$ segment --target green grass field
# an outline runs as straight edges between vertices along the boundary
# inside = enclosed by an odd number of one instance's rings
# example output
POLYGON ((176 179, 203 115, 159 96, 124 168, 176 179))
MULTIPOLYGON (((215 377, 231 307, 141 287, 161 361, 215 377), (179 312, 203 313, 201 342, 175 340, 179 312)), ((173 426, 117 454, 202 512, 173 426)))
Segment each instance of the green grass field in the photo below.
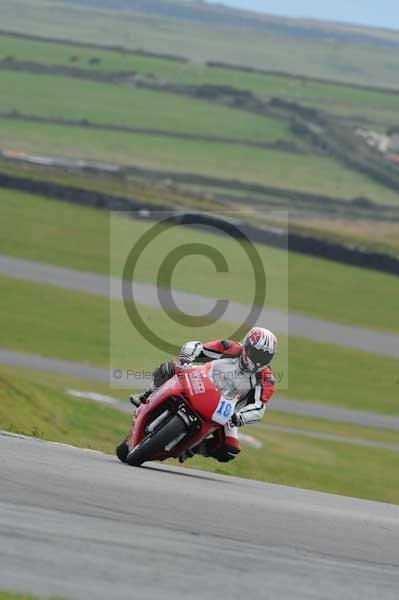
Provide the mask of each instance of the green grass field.
MULTIPOLYGON (((366 441, 398 444, 398 433, 395 431, 375 429, 357 425, 333 422, 328 420, 304 417, 274 411, 268 411, 262 423, 253 427, 249 427, 242 431, 257 437, 259 428, 264 430, 263 425, 288 427, 298 432, 292 435, 303 435, 302 430, 311 432, 332 434, 338 436, 348 436, 366 441)), ((0 379, 3 383, 3 388, 13 388, 13 382, 18 382, 21 377, 32 386, 38 387, 57 396, 63 394, 67 390, 73 390, 83 392, 93 392, 124 401, 130 407, 127 398, 127 391, 120 388, 112 388, 108 385, 95 382, 90 382, 67 376, 45 372, 6 366, 0 365, 0 379)), ((32 435, 33 430, 39 433, 43 433, 43 423, 36 422, 32 424, 24 418, 24 411, 20 412, 15 409, 19 404, 15 403, 13 410, 0 412, 0 428, 6 426, 12 430, 23 432, 28 435, 32 435)), ((112 452, 113 447, 102 446, 101 449, 112 452)), ((125 424, 129 422, 129 417, 124 414, 125 424)), ((47 424, 51 423, 53 419, 47 418, 47 424)), ((85 399, 84 403, 91 403, 91 401, 85 399)), ((75 398, 69 394, 67 398, 75 398)), ((117 410, 111 414, 119 414, 117 410)), ((47 408, 51 414, 51 407, 47 408)), ((79 403, 83 401, 74 399, 79 403)))
MULTIPOLYGON (((0 600, 39 600, 38 596, 34 596, 23 594, 18 594, 10 592, 1 592, 0 590, 0 600)), ((65 600, 60 598, 53 597, 52 598, 48 598, 45 600, 65 600)))
POLYGON ((258 95, 283 97, 300 103, 324 107, 327 111, 338 112, 351 110, 358 115, 372 116, 375 111, 380 111, 380 118, 384 118, 384 111, 388 111, 386 117, 393 117, 398 112, 398 95, 389 94, 376 90, 363 90, 354 86, 344 86, 326 82, 309 81, 298 78, 281 76, 270 74, 265 75, 221 68, 212 68, 193 63, 180 63, 165 59, 143 56, 136 56, 110 50, 106 51, 89 48, 73 48, 72 46, 42 41, 26 40, 0 35, 0 58, 12 57, 19 61, 32 61, 49 65, 72 66, 102 72, 122 71, 139 73, 143 75, 151 74, 162 79, 180 84, 199 85, 204 84, 232 86, 236 88, 249 90, 258 95), (99 60, 94 66, 91 62, 94 58, 99 60))
POLYGON ((326 235, 330 238, 349 245, 353 244, 357 246, 375 251, 380 252, 398 255, 399 251, 398 225, 392 218, 391 222, 389 219, 378 221, 370 219, 358 218, 347 219, 344 215, 330 219, 325 219, 321 216, 316 215, 310 216, 303 215, 294 217, 290 219, 290 224, 292 229, 297 228, 302 234, 314 236, 326 235))
POLYGON ((189 133, 244 138, 254 141, 274 141, 280 138, 289 139, 293 137, 288 128, 284 122, 255 115, 205 102, 168 93, 73 79, 72 78, 3 71, 0 80, 0 111, 16 110, 22 113, 51 118, 79 120, 87 119, 94 123, 175 131, 179 133, 189 133))
MULTIPOLYGON (((397 76, 399 63, 397 55, 389 49, 379 45, 339 43, 327 36, 324 40, 292 36, 271 31, 267 32, 235 27, 211 27, 193 22, 186 22, 183 28, 179 20, 169 20, 122 11, 96 10, 74 6, 67 6, 61 2, 45 0, 3 0, 2 28, 17 31, 53 37, 65 38, 110 45, 115 44, 161 52, 175 53, 189 58, 196 62, 208 60, 218 60, 299 74, 368 84, 372 81, 373 85, 399 87, 397 76)), ((386 38, 388 33, 380 31, 377 36, 386 38)), ((78 50, 70 54, 79 54, 78 50)))
MULTIPOLYGON (((209 459, 196 458, 186 463, 188 467, 276 483, 399 504, 397 460, 397 452, 355 446, 348 443, 311 439, 301 435, 289 434, 247 427, 245 432, 255 435, 263 444, 263 448, 259 450, 244 447, 238 459, 229 465, 221 465, 209 459)), ((96 405, 92 402, 74 399, 64 392, 65 385, 69 387, 66 379, 36 375, 32 378, 29 374, 24 376, 17 370, 0 367, 0 427, 19 433, 112 453, 116 444, 124 437, 129 426, 129 417, 110 408, 96 405)))
POLYGON ((399 247, 398 232, 396 221, 398 208, 390 206, 385 208, 379 214, 381 220, 376 221, 372 216, 373 212, 368 214, 351 202, 337 201, 336 212, 333 218, 329 209, 329 203, 319 203, 316 208, 311 202, 303 204, 301 210, 292 199, 279 199, 277 203, 272 192, 266 194, 238 191, 233 187, 227 188, 205 184, 197 185, 167 180, 161 176, 154 180, 148 179, 146 172, 119 176, 106 176, 79 170, 67 171, 61 168, 35 165, 24 162, 10 162, 0 157, 1 174, 27 178, 34 181, 42 181, 117 196, 148 203, 161 209, 172 206, 185 210, 196 209, 213 212, 224 211, 226 198, 231 202, 231 210, 240 213, 241 217, 255 223, 272 225, 281 224, 285 225, 286 217, 282 219, 270 218, 270 211, 276 211, 276 205, 289 212, 289 226, 291 231, 307 235, 323 237, 349 245, 355 245, 367 250, 396 254, 399 247), (265 209, 260 213, 260 206, 265 209))
MULTIPOLYGON (((106 367, 111 353, 112 368, 151 371, 153 367, 168 358, 168 354, 156 349, 141 337, 128 320, 121 302, 111 301, 111 337, 109 333, 110 318, 107 299, 62 289, 48 285, 34 284, 10 278, 1 277, 0 318, 0 347, 106 367)), ((399 414, 397 360, 376 356, 366 353, 291 337, 287 351, 287 339, 279 335, 280 350, 273 364, 277 378, 283 377, 279 388, 285 396, 350 408, 390 414, 399 414), (286 387, 289 368, 288 389, 286 387)), ((227 337, 235 327, 219 321, 216 325, 194 329, 177 324, 159 310, 139 305, 139 312, 149 328, 168 341, 180 346, 185 340, 200 338, 204 340, 227 337)), ((128 379, 126 387, 134 385, 128 379)))
MULTIPOLYGON (((50 383, 46 380, 46 375, 42 374, 33 379, 17 370, 0 367, 0 429, 53 441, 57 441, 112 453, 116 444, 125 436, 129 426, 129 415, 119 412, 112 408, 88 401, 79 400, 63 391, 70 387, 68 379, 60 378, 50 383)), ((79 384, 78 390, 83 389, 79 384)))
MULTIPOLYGON (((262 422, 254 427, 246 430, 249 433, 257 435, 257 429, 265 427, 263 425, 272 426, 288 427, 293 430, 299 430, 292 435, 300 435, 300 430, 315 433, 326 433, 344 437, 348 436, 357 439, 397 444, 399 440, 399 436, 397 431, 381 430, 357 425, 334 422, 326 420, 306 417, 302 417, 285 413, 280 413, 273 409, 272 411, 268 411, 262 422)), ((277 400, 276 407, 278 408, 277 400)))
MULTIPOLYGON (((357 439, 394 444, 398 443, 398 432, 342 423, 320 419, 291 415, 274 410, 268 411, 260 428, 262 429, 264 423, 273 426, 278 426, 318 433, 327 433, 339 436, 349 436, 357 439)), ((128 402, 126 390, 118 388, 110 388, 109 385, 81 380, 73 377, 69 377, 56 374, 13 367, 0 366, 0 378, 10 386, 13 381, 22 378, 29 386, 46 388, 49 392, 55 396, 62 394, 67 390, 74 390, 82 392, 93 392, 128 402)), ((14 411, 8 413, 8 419, 4 410, 0 427, 7 425, 12 429, 19 431, 24 429, 25 434, 32 435, 32 430, 23 418, 14 411)), ((247 428, 246 432, 256 437, 259 424, 254 427, 247 428)), ((34 422, 33 426, 40 433, 39 424, 34 422)), ((303 435, 299 430, 296 435, 303 435)), ((67 398, 71 398, 70 393, 67 398)), ((48 418, 48 423, 52 421, 48 418)))
MULTIPOLYGON (((181 184, 171 184, 161 176, 158 180, 148 179, 146 172, 119 176, 115 177, 112 173, 102 175, 84 170, 66 170, 61 167, 50 168, 26 162, 9 161, 0 156, 0 170, 2 174, 19 177, 25 177, 32 181, 54 183, 58 185, 81 189, 113 196, 121 196, 126 199, 136 200, 156 206, 162 210, 166 207, 173 206, 184 209, 196 208, 202 210, 214 210, 219 209, 223 206, 212 194, 208 194, 203 190, 191 190, 188 186, 181 184)), ((388 208, 389 213, 392 208, 388 208)))
MULTIPOLYGON (((318 100, 310 101, 306 100, 300 103, 306 106, 317 109, 344 119, 350 125, 383 133, 386 133, 388 129, 396 126, 398 121, 398 111, 396 107, 388 108, 382 108, 378 102, 373 103, 372 98, 370 104, 358 105, 355 103, 335 101, 335 99, 329 100, 318 100)), ((394 104, 398 104, 399 96, 393 96, 394 100, 394 104)))
MULTIPOLYGON (((136 56, 111 50, 105 51, 88 48, 74 48, 70 46, 41 41, 26 40, 0 35, 0 58, 12 57, 19 61, 34 61, 42 64, 79 67, 93 71, 106 72, 119 71, 134 72, 144 75, 152 74, 161 79, 187 85, 224 85, 247 90, 261 96, 282 97, 309 106, 321 109, 334 114, 368 119, 374 124, 384 127, 396 124, 398 116, 398 96, 375 90, 365 90, 352 86, 342 86, 327 82, 309 81, 298 78, 280 76, 271 74, 265 75, 221 68, 212 68, 193 63, 180 63, 164 59, 144 56, 136 56), (91 62, 94 58, 101 62, 94 65, 91 62)), ((51 104, 51 111, 55 107, 51 104)))
POLYGON ((350 444, 317 440, 288 434, 282 434, 268 431, 262 435, 256 429, 256 437, 265 444, 263 453, 248 449, 230 467, 220 466, 212 467, 205 458, 195 457, 189 464, 185 463, 187 467, 214 471, 218 473, 250 478, 290 486, 393 503, 398 503, 398 487, 397 457, 395 452, 379 449, 371 452, 370 449, 357 447, 350 444))
MULTIPOLYGON (((285 310, 287 306, 287 257, 288 261, 288 308, 292 311, 330 320, 390 331, 399 331, 397 313, 398 277, 314 258, 292 252, 288 255, 283 251, 265 246, 258 246, 266 270, 268 282, 267 305, 285 310), (379 296, 384 298, 384 310, 376 310, 376 289, 379 296)), ((2 219, 0 225, 0 252, 10 255, 96 273, 107 274, 109 270, 109 214, 104 211, 78 206, 8 190, 0 190, 0 201, 2 208, 2 219)), ((139 262, 136 279, 155 284, 158 268, 167 252, 181 244, 201 241, 219 249, 228 262, 229 274, 217 274, 213 264, 201 257, 182 260, 175 269, 172 282, 174 287, 205 295, 225 297, 242 302, 252 302, 254 286, 252 273, 238 243, 207 233, 180 228, 171 235, 166 234, 154 241, 143 255, 143 260, 139 262)), ((118 218, 113 220, 114 235, 117 241, 114 245, 112 271, 115 276, 121 274, 121 264, 134 243, 149 227, 148 223, 118 218)))
MULTIPOLYGON (((119 162, 123 164, 167 171, 191 173, 264 184, 276 187, 332 196, 344 200, 365 196, 378 203, 398 205, 399 197, 397 193, 342 165, 334 159, 311 154, 300 154, 217 143, 108 131, 93 130, 87 127, 73 127, 10 120, 3 121, 0 143, 6 149, 61 155, 119 162)), ((224 136, 257 141, 295 140, 288 122, 259 116, 203 101, 162 92, 136 89, 63 77, 19 72, 3 71, 0 86, 0 111, 12 111, 57 119, 70 119, 77 122, 88 120, 93 123, 145 128, 182 133, 224 136)), ((397 95, 287 77, 265 76, 224 69, 217 69, 142 56, 133 56, 114 51, 99 51, 99 56, 93 57, 94 49, 80 48, 82 55, 69 53, 76 49, 65 45, 26 40, 0 35, 0 57, 11 57, 58 64, 77 64, 94 70, 129 69, 184 83, 217 83, 251 89, 261 95, 277 95, 341 112, 346 109, 356 118, 355 110, 371 111, 379 115, 378 128, 386 117, 393 124, 397 109, 397 95), (101 62, 94 67, 90 62, 94 57, 101 62)))
POLYGON ((160 136, 150 136, 118 132, 98 131, 83 127, 69 127, 8 120, 1 122, 1 145, 3 149, 32 153, 45 153, 51 155, 106 161, 158 170, 198 174, 269 185, 274 187, 327 195, 348 200, 360 196, 367 197, 378 203, 398 205, 399 198, 397 193, 371 181, 367 177, 344 167, 332 159, 310 155, 260 149, 226 144, 172 139, 160 136))

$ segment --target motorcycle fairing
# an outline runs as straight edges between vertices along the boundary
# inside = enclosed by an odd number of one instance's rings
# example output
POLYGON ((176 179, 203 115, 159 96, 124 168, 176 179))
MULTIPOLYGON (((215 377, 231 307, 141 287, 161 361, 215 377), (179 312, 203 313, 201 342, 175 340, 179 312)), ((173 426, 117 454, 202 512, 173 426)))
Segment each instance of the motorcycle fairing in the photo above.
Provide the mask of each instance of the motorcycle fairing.
POLYGON ((235 400, 227 400, 216 387, 208 375, 210 364, 185 369, 177 367, 175 375, 152 393, 145 404, 138 409, 134 420, 134 425, 128 439, 129 451, 133 450, 145 437, 145 428, 152 412, 162 412, 162 407, 172 397, 180 397, 198 418, 199 429, 190 436, 186 436, 174 449, 153 458, 160 460, 172 457, 177 457, 184 452, 194 447, 220 427, 228 422, 234 412, 235 400))

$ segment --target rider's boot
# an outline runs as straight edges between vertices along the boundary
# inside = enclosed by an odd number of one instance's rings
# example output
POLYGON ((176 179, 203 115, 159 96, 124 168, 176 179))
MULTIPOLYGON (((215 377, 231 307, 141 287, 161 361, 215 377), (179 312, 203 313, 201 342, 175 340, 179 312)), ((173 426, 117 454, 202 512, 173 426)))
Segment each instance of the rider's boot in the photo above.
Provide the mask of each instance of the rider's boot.
POLYGON ((207 456, 209 456, 207 447, 208 445, 208 440, 203 440, 200 444, 193 448, 181 454, 178 459, 181 464, 185 462, 188 458, 191 458, 196 455, 207 456))
POLYGON ((195 454, 196 453, 192 450, 187 450, 178 457, 179 463, 182 464, 188 459, 193 457, 195 454))
POLYGON ((238 437, 238 431, 236 427, 231 427, 225 426, 225 429, 223 439, 221 443, 217 438, 208 441, 207 455, 212 457, 221 462, 228 462, 235 459, 241 450, 240 443, 238 437))

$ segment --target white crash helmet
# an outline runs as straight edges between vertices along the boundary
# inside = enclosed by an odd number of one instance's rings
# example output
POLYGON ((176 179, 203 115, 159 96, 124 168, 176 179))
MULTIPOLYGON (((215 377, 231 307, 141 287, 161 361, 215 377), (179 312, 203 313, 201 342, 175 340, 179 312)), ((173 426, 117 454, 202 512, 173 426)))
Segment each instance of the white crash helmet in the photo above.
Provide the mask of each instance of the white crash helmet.
POLYGON ((245 371, 256 372, 268 365, 271 361, 277 349, 277 338, 270 330, 259 327, 253 327, 245 337, 242 344, 243 346, 242 352, 240 358, 240 368, 245 371))

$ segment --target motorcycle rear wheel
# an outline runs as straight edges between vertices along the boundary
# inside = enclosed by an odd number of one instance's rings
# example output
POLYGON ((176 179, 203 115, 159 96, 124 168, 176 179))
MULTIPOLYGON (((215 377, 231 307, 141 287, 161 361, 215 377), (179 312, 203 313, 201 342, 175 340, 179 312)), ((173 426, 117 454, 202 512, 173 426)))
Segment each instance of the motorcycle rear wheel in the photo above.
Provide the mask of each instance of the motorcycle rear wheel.
POLYGON ((186 425, 182 419, 176 414, 171 420, 164 425, 161 429, 150 436, 146 437, 132 452, 128 453, 126 461, 130 466, 140 466, 145 462, 152 460, 154 456, 162 452, 166 445, 186 431, 186 425))

